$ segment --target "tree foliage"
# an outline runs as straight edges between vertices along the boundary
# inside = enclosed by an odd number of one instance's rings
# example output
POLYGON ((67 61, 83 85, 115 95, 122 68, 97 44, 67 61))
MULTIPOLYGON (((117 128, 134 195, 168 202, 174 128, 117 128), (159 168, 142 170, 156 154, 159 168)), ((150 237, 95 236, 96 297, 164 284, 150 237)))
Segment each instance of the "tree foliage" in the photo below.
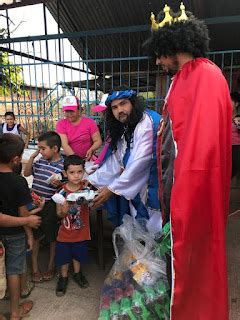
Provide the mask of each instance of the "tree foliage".
POLYGON ((9 59, 8 53, 4 52, 0 52, 0 95, 8 96, 11 92, 18 95, 18 96, 22 94, 22 88, 23 84, 22 75, 22 67, 14 65, 13 64, 9 59))

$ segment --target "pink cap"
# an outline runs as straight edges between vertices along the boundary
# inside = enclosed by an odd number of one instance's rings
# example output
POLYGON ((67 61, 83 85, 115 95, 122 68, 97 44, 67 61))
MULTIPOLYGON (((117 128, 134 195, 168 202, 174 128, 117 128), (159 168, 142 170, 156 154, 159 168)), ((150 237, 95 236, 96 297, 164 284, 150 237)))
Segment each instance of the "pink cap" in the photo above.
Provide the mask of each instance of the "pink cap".
POLYGON ((79 107, 79 101, 77 97, 73 96, 67 96, 63 98, 62 106, 62 110, 65 111, 76 111, 79 107))
POLYGON ((104 94, 102 97, 100 102, 99 105, 94 106, 92 109, 93 112, 102 112, 106 110, 107 109, 107 105, 106 107, 105 102, 108 96, 108 94, 104 94))
POLYGON ((99 105, 101 104, 94 106, 92 109, 93 112, 102 112, 106 110, 107 108, 107 106, 105 105, 99 105))

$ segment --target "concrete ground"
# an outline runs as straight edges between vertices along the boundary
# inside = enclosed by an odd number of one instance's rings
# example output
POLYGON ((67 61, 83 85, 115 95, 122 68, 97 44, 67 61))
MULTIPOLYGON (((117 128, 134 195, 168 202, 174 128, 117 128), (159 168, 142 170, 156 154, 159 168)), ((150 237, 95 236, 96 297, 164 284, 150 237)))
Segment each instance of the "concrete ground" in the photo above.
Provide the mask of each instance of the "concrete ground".
POLYGON ((228 268, 229 297, 230 320, 240 320, 240 271, 239 273, 240 265, 240 187, 236 185, 235 181, 234 181, 231 189, 230 208, 231 213, 228 219, 226 238, 227 246, 228 268))
MULTIPOLYGON (((100 295, 100 290, 103 282, 112 264, 112 259, 113 255, 110 249, 109 254, 108 262, 106 265, 105 270, 99 270, 96 258, 93 256, 93 252, 90 250, 90 263, 83 268, 83 271, 89 281, 90 285, 88 289, 81 289, 72 279, 70 274, 69 283, 66 295, 63 297, 57 297, 55 292, 57 277, 51 281, 36 284, 29 298, 34 301, 34 306, 29 317, 26 319, 33 320, 75 320, 79 319, 86 320, 95 320, 98 318, 100 295)), ((0 313, 2 312, 7 316, 9 316, 9 301, 0 301, 0 313)), ((45 260, 47 248, 43 248, 40 257, 41 261, 45 260)), ((44 267, 39 268, 44 271, 44 267)))
MULTIPOLYGON (((30 297, 35 304, 30 316, 28 320, 97 320, 98 316, 100 289, 107 274, 110 269, 113 262, 113 253, 110 248, 108 236, 108 246, 104 249, 106 263, 105 270, 99 270, 97 263, 96 254, 93 250, 89 252, 91 257, 89 265, 85 266, 84 271, 90 283, 90 287, 86 289, 80 289, 71 279, 69 285, 68 290, 65 296, 60 298, 55 296, 56 279, 36 285, 30 297)), ((240 262, 240 209, 240 188, 233 184, 231 191, 230 212, 234 214, 229 216, 226 237, 227 245, 228 267, 229 294, 230 320, 240 320, 240 274, 239 270, 240 262)), ((0 301, 0 312, 7 314, 9 307, 8 301, 0 301)), ((46 250, 41 250, 41 261, 44 261, 46 256, 46 250)))
MULTIPOLYGON (((85 289, 81 289, 72 279, 70 270, 69 282, 67 292, 64 297, 57 297, 55 293, 57 278, 56 276, 52 281, 42 282, 36 285, 29 298, 34 302, 34 307, 27 319, 32 320, 84 320, 94 320, 98 319, 99 310, 100 292, 102 285, 107 274, 110 270, 114 260, 114 255, 111 240, 111 236, 112 228, 110 222, 106 221, 106 217, 104 214, 104 259, 105 265, 104 270, 101 270, 98 265, 99 264, 96 246, 96 235, 93 231, 92 236, 93 241, 89 245, 89 263, 83 266, 82 271, 87 278, 90 284, 89 288, 85 289)), ((46 261, 48 261, 48 247, 43 241, 39 257, 41 273, 46 270, 46 261)), ((0 314, 3 313, 9 318, 9 301, 0 300, 0 314)), ((96 230, 96 217, 93 213, 91 221, 92 230, 96 230)), ((28 268, 30 274, 30 257, 28 257, 28 268)))

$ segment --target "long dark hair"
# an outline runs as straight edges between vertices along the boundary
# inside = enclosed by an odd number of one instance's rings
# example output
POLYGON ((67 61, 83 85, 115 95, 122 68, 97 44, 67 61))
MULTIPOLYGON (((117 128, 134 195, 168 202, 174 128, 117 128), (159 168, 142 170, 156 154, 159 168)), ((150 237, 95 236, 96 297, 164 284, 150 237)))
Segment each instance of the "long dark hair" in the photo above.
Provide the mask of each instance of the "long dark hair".
MULTIPOLYGON (((114 152, 117 148, 117 143, 124 134, 126 140, 129 145, 132 140, 134 130, 136 126, 142 118, 145 107, 145 101, 143 97, 133 96, 128 100, 132 103, 133 107, 127 123, 122 123, 115 118, 110 105, 106 110, 106 125, 107 133, 110 139, 110 147, 114 152)), ((121 87, 113 90, 110 94, 114 91, 130 90, 125 87, 121 87)))

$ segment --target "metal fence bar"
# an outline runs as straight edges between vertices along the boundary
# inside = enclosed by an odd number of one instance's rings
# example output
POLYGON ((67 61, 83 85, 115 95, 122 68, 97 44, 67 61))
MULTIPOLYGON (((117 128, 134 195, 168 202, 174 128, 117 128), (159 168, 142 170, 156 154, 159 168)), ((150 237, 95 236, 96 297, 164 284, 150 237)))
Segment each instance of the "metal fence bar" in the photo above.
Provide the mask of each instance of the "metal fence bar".
MULTIPOLYGON (((149 106, 158 108, 170 83, 170 78, 163 76, 156 66, 152 64, 148 57, 142 53, 142 32, 148 31, 148 26, 137 26, 130 31, 126 28, 108 29, 95 31, 79 32, 51 35, 5 39, 0 39, 0 51, 5 52, 9 57, 9 63, 0 66, 5 73, 10 75, 10 69, 16 77, 19 66, 22 80, 22 93, 19 97, 15 92, 17 88, 10 81, 8 89, 10 93, 8 98, 6 94, 0 97, 0 117, 5 109, 11 108, 18 111, 18 116, 27 123, 31 123, 31 135, 34 139, 42 130, 54 129, 57 120, 61 113, 60 106, 62 97, 75 90, 80 99, 82 105, 86 106, 86 114, 91 116, 91 103, 98 103, 102 94, 108 92, 115 86, 127 85, 135 88, 137 92, 145 97, 149 106), (161 93, 155 94, 155 79, 157 74, 161 93), (137 47, 133 47, 133 37, 139 40, 137 47), (29 97, 27 91, 29 87, 29 97)), ((209 52, 209 58, 215 61, 223 71, 229 83, 230 88, 234 88, 234 83, 237 83, 238 70, 240 70, 240 50, 209 52)), ((0 85, 4 91, 5 82, 2 75, 0 85)), ((98 121, 99 115, 92 115, 98 121)))

